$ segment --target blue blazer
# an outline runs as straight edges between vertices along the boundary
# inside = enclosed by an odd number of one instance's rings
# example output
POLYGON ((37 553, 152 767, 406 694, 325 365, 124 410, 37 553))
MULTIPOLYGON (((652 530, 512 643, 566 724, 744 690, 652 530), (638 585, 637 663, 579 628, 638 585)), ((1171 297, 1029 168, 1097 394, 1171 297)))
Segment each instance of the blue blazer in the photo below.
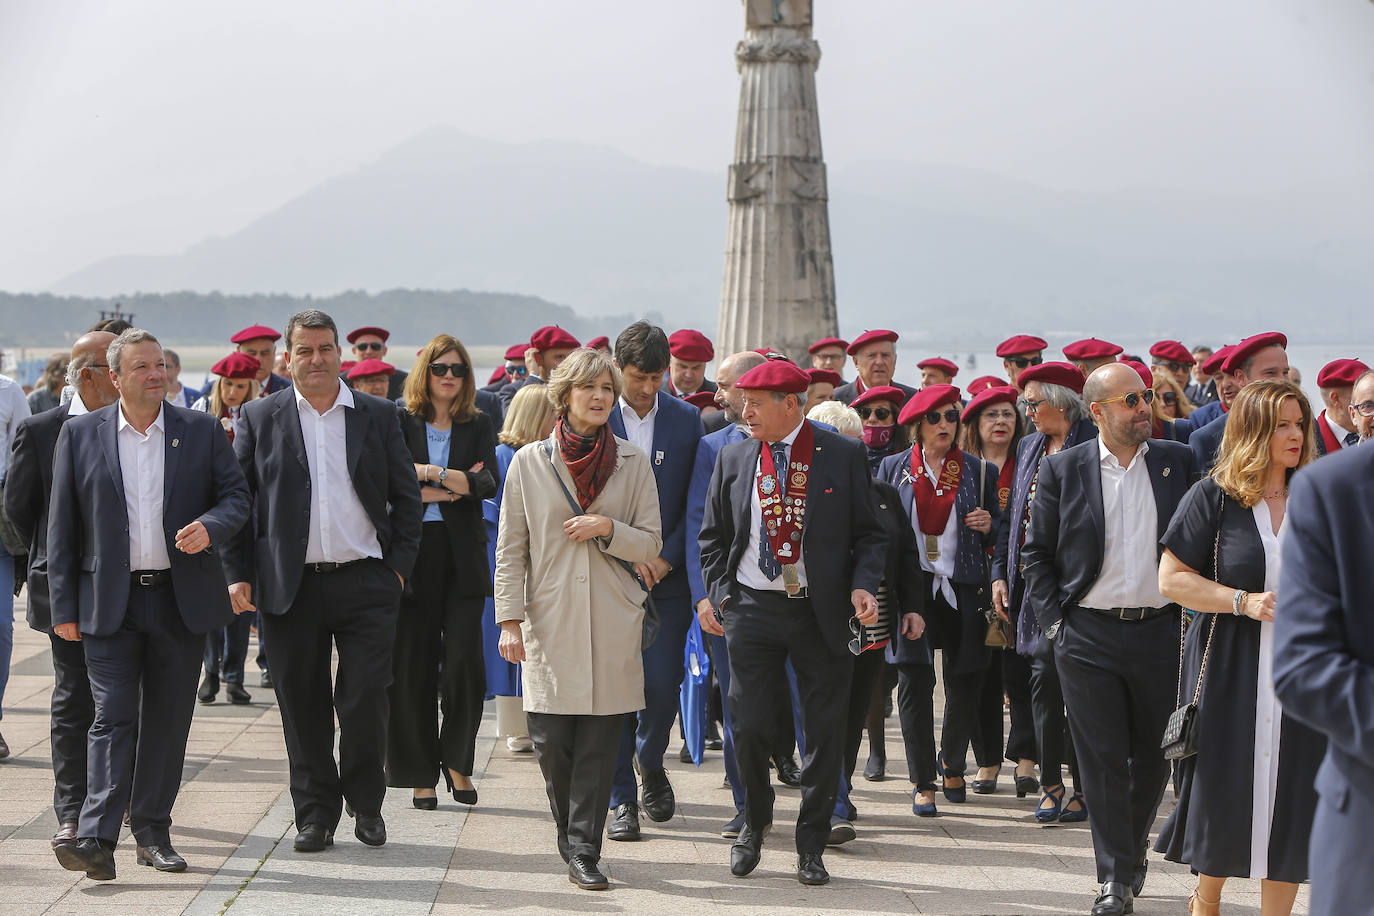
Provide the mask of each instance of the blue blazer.
MULTIPOLYGON (((1316 779, 1319 792, 1343 808, 1343 797, 1352 790, 1367 800, 1374 799, 1374 629, 1369 626, 1370 609, 1374 607, 1374 584, 1368 573, 1374 534, 1374 445, 1343 449, 1297 473, 1292 480, 1275 625, 1274 670, 1275 689, 1284 711, 1328 737, 1327 755, 1316 779)), ((1358 842, 1356 837, 1330 837, 1328 842, 1358 842)))
POLYGON ((1177 441, 1189 442, 1192 434, 1204 427, 1220 416, 1224 415, 1220 401, 1212 401, 1200 407, 1187 417, 1174 420, 1169 424, 1177 441))
MULTIPOLYGON (((53 625, 77 622, 82 633, 104 637, 115 633, 124 621, 130 589, 130 549, 125 492, 117 441, 119 403, 66 421, 57 441, 48 518, 47 572, 53 625)), ((232 541, 249 517, 250 494, 217 417, 164 403, 164 463, 163 527, 177 608, 189 631, 201 634, 225 625, 233 618, 219 552, 232 541), (174 547, 177 531, 199 519, 210 534, 211 547, 191 556, 174 547)))
MULTIPOLYGON (((654 589, 655 595, 678 594, 685 597, 690 591, 689 578, 684 568, 687 564, 686 544, 687 522, 686 514, 687 496, 699 443, 704 435, 699 410, 661 389, 657 394, 657 413, 655 417, 653 443, 648 456, 652 466, 658 490, 663 539, 660 556, 674 568, 654 589)), ((627 440, 621 407, 618 401, 609 418, 613 434, 627 440)))
POLYGON ((693 465, 692 478, 689 486, 686 511, 686 544, 687 572, 693 607, 707 596, 701 562, 701 549, 698 539, 703 521, 705 505, 711 478, 718 454, 725 445, 750 438, 748 433, 735 424, 730 425, 702 437, 699 441, 693 465))
POLYGON ((1216 462, 1229 414, 1223 412, 1219 417, 1194 432, 1187 441, 1194 455, 1195 472, 1198 479, 1209 474, 1216 462))

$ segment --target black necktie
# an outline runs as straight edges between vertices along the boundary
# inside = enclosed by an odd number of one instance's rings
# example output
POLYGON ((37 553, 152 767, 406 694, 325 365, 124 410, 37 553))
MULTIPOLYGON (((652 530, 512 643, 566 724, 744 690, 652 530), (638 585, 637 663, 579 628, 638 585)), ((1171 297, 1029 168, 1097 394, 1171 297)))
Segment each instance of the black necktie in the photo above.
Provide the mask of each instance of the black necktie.
MULTIPOLYGON (((771 581, 777 579, 782 573, 781 565, 775 555, 769 537, 767 522, 767 508, 761 514, 759 537, 759 568, 763 575, 771 581)), ((774 494, 781 496, 783 473, 786 467, 785 443, 780 442, 769 444, 772 453, 776 480, 774 494)))
POLYGON ((1359 440, 1359 436, 1357 432, 1350 432, 1344 437, 1344 446, 1353 446, 1358 444, 1359 440))

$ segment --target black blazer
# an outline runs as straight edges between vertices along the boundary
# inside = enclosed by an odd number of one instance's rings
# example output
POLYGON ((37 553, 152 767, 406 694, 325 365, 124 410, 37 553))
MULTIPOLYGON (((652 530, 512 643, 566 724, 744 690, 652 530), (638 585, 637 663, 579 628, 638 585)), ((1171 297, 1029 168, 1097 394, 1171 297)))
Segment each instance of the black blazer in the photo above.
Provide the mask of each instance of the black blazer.
MULTIPOLYGON (((499 472, 495 454, 495 438, 489 417, 479 410, 470 421, 452 423, 447 467, 466 475, 470 494, 455 501, 438 503, 456 571, 458 593, 467 596, 492 595, 492 580, 486 551, 487 533, 482 514, 482 500, 496 495, 499 472), (485 466, 474 474, 467 470, 479 461, 485 466)), ((425 420, 399 406, 398 417, 407 448, 414 463, 430 464, 425 420)))
POLYGON ((23 419, 16 427, 4 495, 4 509, 18 533, 29 543, 27 583, 28 588, 27 621, 32 629, 46 631, 52 627, 47 572, 48 505, 52 487, 53 461, 59 433, 70 416, 68 403, 57 407, 23 419))
MULTIPOLYGON (((812 609, 832 653, 846 655, 850 633, 847 622, 853 615, 850 590, 864 589, 876 596, 886 563, 887 539, 875 514, 865 453, 861 443, 813 425, 816 447, 809 473, 802 544, 812 609)), ((708 491, 699 539, 706 590, 713 605, 726 615, 737 586, 735 574, 751 535, 751 503, 756 500, 755 473, 761 450, 760 440, 751 439, 724 446, 717 459, 708 491)))
MULTIPOLYGON (((1023 550, 1027 599, 1035 610, 1040 627, 1046 631, 1062 620, 1065 611, 1077 605, 1097 581, 1103 561, 1105 524, 1100 469, 1099 440, 1093 439, 1042 459, 1031 515, 1031 520, 1023 550)), ((1157 520, 1156 555, 1163 552, 1157 541, 1163 536, 1176 509, 1191 484, 1194 467, 1192 453, 1186 444, 1151 438, 1145 459, 1156 503, 1157 520)))
MULTIPOLYGON (((226 552, 226 566, 231 582, 257 582, 254 603, 266 613, 283 614, 291 607, 301 582, 309 533, 310 478, 294 387, 244 404, 236 425, 233 449, 254 499, 254 524, 247 536, 236 539, 226 552)), ((354 390, 354 408, 345 408, 347 461, 354 489, 377 533, 385 564, 408 580, 418 553, 421 507, 414 468, 397 420, 396 404, 354 390)))
MULTIPOLYGON (((62 426, 55 452, 48 520, 47 562, 52 624, 79 622, 80 632, 96 636, 112 635, 123 624, 130 591, 130 550, 127 508, 117 440, 119 403, 71 419, 62 426)), ((219 420, 205 413, 163 404, 164 458, 163 528, 177 608, 189 631, 202 634, 226 624, 233 618, 219 552, 235 539, 249 515, 250 496, 219 420), (175 548, 176 531, 199 519, 210 535, 211 547, 191 556, 175 548)))
POLYGON ((919 550, 909 518, 902 507, 901 497, 895 486, 875 478, 872 489, 877 519, 888 540, 884 570, 883 583, 887 588, 892 618, 894 652, 899 663, 931 664, 931 655, 927 638, 909 639, 899 636, 901 614, 908 613, 925 614, 926 579, 920 566, 919 550))

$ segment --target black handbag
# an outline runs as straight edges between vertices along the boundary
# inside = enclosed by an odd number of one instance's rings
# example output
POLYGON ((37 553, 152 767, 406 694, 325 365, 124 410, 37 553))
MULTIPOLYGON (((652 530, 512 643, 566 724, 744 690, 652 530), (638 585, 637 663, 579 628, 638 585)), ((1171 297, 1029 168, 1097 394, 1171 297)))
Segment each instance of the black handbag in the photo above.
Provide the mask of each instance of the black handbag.
MULTIPOLYGON (((1180 643, 1180 655, 1177 700, 1180 704, 1170 716, 1166 724, 1161 743, 1165 758, 1171 760, 1181 760, 1197 754, 1199 729, 1197 714, 1213 638, 1215 634, 1217 614, 1210 614, 1209 631, 1203 654, 1196 686, 1192 699, 1189 703, 1183 705, 1182 690, 1182 679, 1184 652, 1187 628, 1187 612, 1181 609, 1180 643)), ((1217 534, 1214 546, 1213 581, 1218 581, 1219 571, 1218 559, 1221 527, 1221 513, 1225 504, 1225 494, 1223 490, 1219 509, 1217 534)))
MULTIPOLYGON (((650 647, 656 639, 660 630, 660 619, 650 589, 638 575, 633 563, 618 557, 610 557, 636 580, 644 592, 644 614, 641 644, 642 650, 650 647)), ((586 514, 557 472, 557 465, 553 457, 551 446, 547 440, 542 443, 541 447, 554 470, 554 474, 575 516, 586 514)))
MULTIPOLYGON (((979 609, 983 614, 987 622, 984 641, 985 646, 995 648, 1011 648, 1014 644, 1014 637, 1011 624, 998 614, 992 602, 990 587, 985 587, 986 602, 980 601, 979 609)), ((978 508, 984 508, 983 500, 987 463, 980 458, 980 479, 978 493, 978 508)), ((984 562, 985 574, 983 581, 988 582, 991 574, 986 556, 984 562)))

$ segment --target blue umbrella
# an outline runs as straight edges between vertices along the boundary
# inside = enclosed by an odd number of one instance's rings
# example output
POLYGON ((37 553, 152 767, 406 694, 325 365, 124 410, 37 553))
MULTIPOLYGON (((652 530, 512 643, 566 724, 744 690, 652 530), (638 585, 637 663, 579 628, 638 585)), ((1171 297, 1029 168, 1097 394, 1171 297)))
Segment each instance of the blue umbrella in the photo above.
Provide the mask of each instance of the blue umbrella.
POLYGON ((710 664, 705 648, 699 621, 694 617, 687 636, 684 652, 685 675, 680 692, 680 712, 685 741, 693 762, 699 766, 704 756, 706 734, 708 729, 707 705, 710 664))

